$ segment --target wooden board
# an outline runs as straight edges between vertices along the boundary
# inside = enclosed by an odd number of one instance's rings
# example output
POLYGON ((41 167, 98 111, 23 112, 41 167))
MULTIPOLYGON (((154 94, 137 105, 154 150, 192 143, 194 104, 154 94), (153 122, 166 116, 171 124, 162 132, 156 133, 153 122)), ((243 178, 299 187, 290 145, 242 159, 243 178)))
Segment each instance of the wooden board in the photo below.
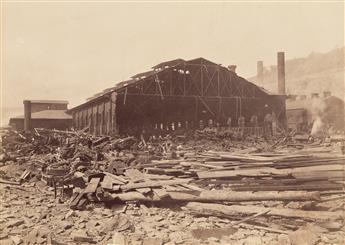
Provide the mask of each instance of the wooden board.
POLYGON ((229 206, 218 204, 212 204, 191 202, 186 205, 186 208, 195 212, 199 212, 204 214, 206 213, 210 214, 217 213, 228 215, 232 215, 240 213, 243 214, 250 214, 250 215, 262 212, 268 211, 267 215, 273 216, 277 216, 289 218, 298 218, 310 220, 335 220, 342 219, 342 212, 317 211, 307 211, 295 209, 283 208, 268 208, 251 205, 241 206, 243 205, 233 205, 229 206))
POLYGON ((84 190, 83 192, 87 194, 88 193, 92 193, 96 192, 98 186, 100 182, 100 178, 92 178, 85 189, 84 190))

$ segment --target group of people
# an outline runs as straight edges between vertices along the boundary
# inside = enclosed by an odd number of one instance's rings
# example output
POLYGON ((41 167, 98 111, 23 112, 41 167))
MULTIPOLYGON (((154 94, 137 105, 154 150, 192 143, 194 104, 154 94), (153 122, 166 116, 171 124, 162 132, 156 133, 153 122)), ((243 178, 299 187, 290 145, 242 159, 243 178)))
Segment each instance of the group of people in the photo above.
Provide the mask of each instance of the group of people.
MULTIPOLYGON (((263 134, 267 136, 271 136, 275 134, 277 130, 277 120, 274 112, 272 113, 267 113, 263 119, 263 123, 259 123, 258 116, 254 114, 248 120, 242 115, 237 118, 237 123, 236 127, 233 127, 233 122, 231 117, 228 117, 226 121, 226 128, 230 130, 235 128, 240 136, 240 137, 244 137, 246 131, 250 130, 249 134, 253 134, 257 136, 260 134, 260 130, 263 130, 263 134)), ((209 128, 208 129, 220 128, 221 125, 217 122, 215 122, 211 119, 209 119, 206 126, 204 121, 202 120, 199 121, 199 129, 209 128)))
MULTIPOLYGON (((231 117, 228 117, 226 121, 226 125, 222 124, 215 120, 210 118, 209 119, 199 120, 199 125, 197 126, 200 130, 213 131, 221 131, 225 129, 232 133, 232 134, 236 134, 239 138, 243 138, 247 135, 251 135, 260 136, 260 135, 271 136, 275 134, 277 130, 277 124, 276 117, 274 113, 268 113, 263 117, 263 122, 259 122, 259 117, 255 114, 246 119, 244 115, 238 116, 236 126, 231 117)), ((164 127, 158 127, 161 125, 156 125, 156 127, 148 127, 148 126, 140 128, 139 127, 131 128, 132 133, 145 141, 149 140, 150 136, 162 136, 180 131, 186 129, 181 123, 176 123, 176 125, 172 124, 171 129, 169 126, 169 130, 164 127)))

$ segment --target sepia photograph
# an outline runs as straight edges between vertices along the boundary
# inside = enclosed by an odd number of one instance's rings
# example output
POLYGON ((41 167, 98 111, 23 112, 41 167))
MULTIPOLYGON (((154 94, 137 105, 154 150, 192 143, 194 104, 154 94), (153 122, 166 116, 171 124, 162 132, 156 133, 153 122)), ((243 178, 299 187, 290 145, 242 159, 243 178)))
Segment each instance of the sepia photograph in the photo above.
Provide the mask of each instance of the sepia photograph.
POLYGON ((137 0, 0 0, 0 226, 0 245, 85 245, 89 244, 112 245, 345 245, 345 0, 339 0, 137 0))

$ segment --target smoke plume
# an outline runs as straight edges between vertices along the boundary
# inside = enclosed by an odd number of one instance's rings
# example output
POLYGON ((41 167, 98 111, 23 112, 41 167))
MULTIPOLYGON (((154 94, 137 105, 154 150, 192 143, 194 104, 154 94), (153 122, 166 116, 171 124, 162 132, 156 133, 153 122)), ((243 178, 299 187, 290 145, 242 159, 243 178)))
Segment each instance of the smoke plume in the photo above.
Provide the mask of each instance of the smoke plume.
POLYGON ((311 111, 312 115, 313 124, 311 132, 311 135, 314 135, 320 132, 321 132, 322 129, 324 124, 323 121, 323 117, 326 106, 325 102, 321 99, 317 98, 313 98, 315 99, 312 99, 311 111))

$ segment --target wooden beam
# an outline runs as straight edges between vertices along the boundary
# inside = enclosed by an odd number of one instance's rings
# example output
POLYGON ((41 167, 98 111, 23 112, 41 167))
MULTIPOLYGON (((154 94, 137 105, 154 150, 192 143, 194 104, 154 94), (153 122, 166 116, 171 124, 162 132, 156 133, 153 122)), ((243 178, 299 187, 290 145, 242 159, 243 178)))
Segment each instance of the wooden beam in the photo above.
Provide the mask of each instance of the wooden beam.
POLYGON ((140 188, 153 187, 160 187, 168 185, 173 185, 189 183, 192 180, 190 179, 178 179, 176 180, 172 180, 154 181, 149 181, 138 183, 133 183, 124 185, 120 187, 121 189, 126 191, 129 190, 140 188))
MULTIPOLYGON (((192 98, 199 97, 199 95, 189 95, 183 96, 185 95, 174 94, 176 95, 165 95, 165 97, 174 98, 179 98, 177 99, 186 98, 192 98)), ((128 95, 135 96, 149 96, 151 97, 156 96, 161 96, 160 93, 154 94, 146 94, 132 93, 128 92, 128 95)), ((244 100, 261 100, 261 98, 257 97, 241 97, 244 100)), ((240 96, 220 96, 224 99, 238 99, 239 97, 240 96)), ((207 96, 201 96, 204 98, 214 99, 218 99, 220 97, 216 96, 209 96, 205 95, 207 96)), ((123 94, 125 93, 121 93, 119 94, 123 94)))
POLYGON ((198 103, 199 103, 198 97, 195 97, 195 117, 194 115, 195 119, 194 117, 195 124, 195 128, 198 128, 199 120, 199 113, 198 109, 199 111, 199 107, 198 103))
POLYGON ((215 114, 207 104, 202 98, 203 97, 199 96, 198 97, 200 100, 204 105, 209 112, 215 117, 216 115, 215 114))
POLYGON ((186 96, 186 71, 185 67, 186 67, 184 62, 183 69, 184 72, 183 77, 183 95, 186 96))
POLYGON ((267 215, 272 216, 276 216, 288 218, 298 218, 308 220, 320 220, 325 221, 342 219, 342 212, 316 211, 306 211, 297 209, 281 208, 271 208, 261 207, 253 205, 233 205, 229 206, 225 205, 204 203, 191 202, 186 205, 186 209, 197 213, 210 215, 219 214, 229 215, 248 214, 252 215, 258 213, 268 211, 267 215))
POLYGON ((123 104, 125 105, 126 104, 126 100, 128 92, 128 88, 126 87, 124 95, 123 104))

